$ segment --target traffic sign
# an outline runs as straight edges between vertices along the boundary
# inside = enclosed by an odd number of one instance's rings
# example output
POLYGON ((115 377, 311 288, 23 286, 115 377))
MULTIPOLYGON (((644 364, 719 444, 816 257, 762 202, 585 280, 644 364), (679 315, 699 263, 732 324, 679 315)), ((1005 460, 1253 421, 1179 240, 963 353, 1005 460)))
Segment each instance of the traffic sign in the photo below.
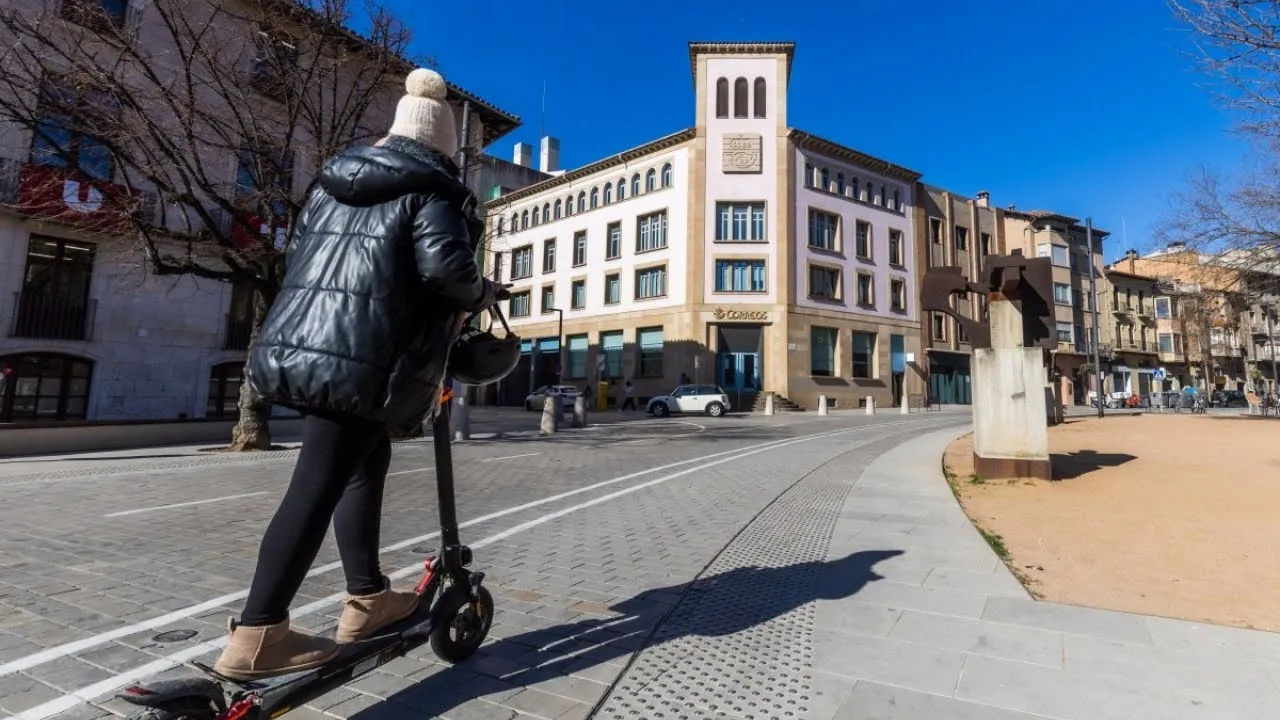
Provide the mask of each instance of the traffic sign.
POLYGON ((1157 368, 1153 373, 1154 379, 1159 380, 1164 380, 1166 376, 1166 372, 1164 368, 1157 368))

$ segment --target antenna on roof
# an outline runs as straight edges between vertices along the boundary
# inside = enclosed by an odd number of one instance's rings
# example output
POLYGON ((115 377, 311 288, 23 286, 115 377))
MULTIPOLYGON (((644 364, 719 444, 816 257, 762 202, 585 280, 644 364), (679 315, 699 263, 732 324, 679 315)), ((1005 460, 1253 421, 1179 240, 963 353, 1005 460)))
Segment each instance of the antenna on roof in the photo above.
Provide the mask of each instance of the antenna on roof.
POLYGON ((541 101, 540 127, 539 138, 545 137, 545 125, 546 103, 546 79, 544 78, 541 101))

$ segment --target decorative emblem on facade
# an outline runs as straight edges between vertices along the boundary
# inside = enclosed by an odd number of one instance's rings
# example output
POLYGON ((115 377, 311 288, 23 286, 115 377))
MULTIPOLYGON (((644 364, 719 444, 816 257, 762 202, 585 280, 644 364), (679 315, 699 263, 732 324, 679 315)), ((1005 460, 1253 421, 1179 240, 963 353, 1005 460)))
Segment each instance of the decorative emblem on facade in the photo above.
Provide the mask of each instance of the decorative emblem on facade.
POLYGON ((762 137, 758 134, 724 134, 723 139, 722 162, 722 171, 726 173, 757 173, 762 172, 762 137))
POLYGON ((723 308, 717 308, 712 312, 716 320, 745 321, 763 321, 768 320, 768 311, 739 310, 727 310, 723 308))

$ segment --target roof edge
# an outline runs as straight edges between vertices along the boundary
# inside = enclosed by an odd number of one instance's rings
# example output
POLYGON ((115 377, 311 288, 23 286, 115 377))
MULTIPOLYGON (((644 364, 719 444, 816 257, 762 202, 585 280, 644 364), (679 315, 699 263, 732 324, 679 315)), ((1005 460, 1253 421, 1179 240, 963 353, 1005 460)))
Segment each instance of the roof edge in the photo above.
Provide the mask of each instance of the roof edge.
POLYGON ((789 128, 788 137, 799 147, 824 153, 862 165, 872 170, 909 182, 918 182, 923 175, 919 172, 861 152, 849 147, 796 128, 789 128))

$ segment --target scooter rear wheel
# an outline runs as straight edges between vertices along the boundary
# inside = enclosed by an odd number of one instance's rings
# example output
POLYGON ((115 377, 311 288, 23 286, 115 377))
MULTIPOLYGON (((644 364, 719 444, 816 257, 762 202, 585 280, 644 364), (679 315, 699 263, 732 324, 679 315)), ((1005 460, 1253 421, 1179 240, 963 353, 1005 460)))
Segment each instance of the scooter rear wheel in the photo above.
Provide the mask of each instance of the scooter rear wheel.
POLYGON ((440 659, 451 664, 466 660, 476 652, 485 639, 491 627, 494 615, 494 601, 489 591, 483 587, 478 588, 478 612, 467 591, 463 587, 453 586, 448 589, 441 598, 436 610, 434 626, 430 639, 432 650, 440 659))
POLYGON ((188 700, 179 700, 157 707, 149 707, 138 710, 129 716, 129 720, 211 720, 217 716, 217 712, 213 709, 207 701, 192 699, 188 700))

